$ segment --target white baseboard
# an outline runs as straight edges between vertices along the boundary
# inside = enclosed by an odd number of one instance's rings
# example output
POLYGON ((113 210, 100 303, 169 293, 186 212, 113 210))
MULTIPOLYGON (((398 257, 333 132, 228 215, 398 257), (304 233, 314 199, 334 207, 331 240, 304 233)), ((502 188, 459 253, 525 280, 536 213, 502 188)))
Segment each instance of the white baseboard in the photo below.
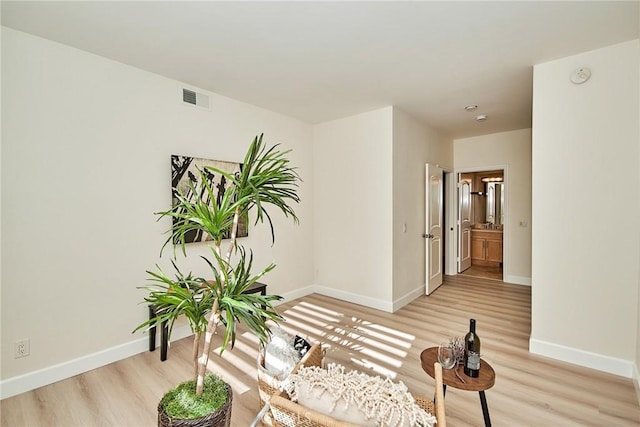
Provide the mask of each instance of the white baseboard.
MULTIPOLYGON (((133 341, 48 367, 0 381, 0 399, 4 399, 57 382, 132 356, 148 350, 148 335, 145 334, 142 338, 138 338, 133 341)), ((172 334, 172 340, 177 340, 192 335, 188 325, 174 327, 172 334)))
POLYGON ((394 312, 421 296, 425 294, 425 286, 421 285, 391 303, 377 299, 371 298, 357 294, 317 285, 313 285, 290 292, 282 294, 283 298, 278 304, 288 301, 306 296, 311 294, 316 293, 349 302, 388 312, 394 312))
POLYGON ((510 275, 505 275, 503 279, 504 282, 507 283, 522 285, 531 286, 532 282, 531 277, 518 276, 510 275))
POLYGON ((283 300, 275 302, 276 306, 281 304, 285 302, 304 297, 311 294, 315 292, 315 286, 309 286, 302 288, 281 294, 280 294, 283 298, 283 300))
POLYGON ((420 296, 425 295, 426 289, 424 284, 407 293, 407 294, 402 297, 392 302, 393 312, 395 312, 406 305, 410 303, 420 296))
POLYGON ((570 363, 629 378, 633 377, 634 364, 630 361, 590 352, 565 346, 534 339, 530 339, 529 348, 531 353, 548 357, 570 363))
MULTIPOLYGON (((132 356, 142 352, 148 351, 148 334, 144 335, 132 341, 61 363, 13 377, 0 381, 0 399, 4 399, 57 382, 132 356)), ((302 297, 317 291, 315 286, 308 286, 283 295, 285 301, 302 297)), ((172 341, 178 340, 193 335, 187 324, 175 326, 172 332, 172 341)), ((362 298, 355 295, 354 302, 358 301, 362 298)), ((160 339, 155 342, 160 346, 160 339)))
POLYGON ((345 301, 391 313, 393 312, 393 304, 390 302, 377 299, 336 289, 316 285, 313 288, 315 292, 327 296, 345 301))

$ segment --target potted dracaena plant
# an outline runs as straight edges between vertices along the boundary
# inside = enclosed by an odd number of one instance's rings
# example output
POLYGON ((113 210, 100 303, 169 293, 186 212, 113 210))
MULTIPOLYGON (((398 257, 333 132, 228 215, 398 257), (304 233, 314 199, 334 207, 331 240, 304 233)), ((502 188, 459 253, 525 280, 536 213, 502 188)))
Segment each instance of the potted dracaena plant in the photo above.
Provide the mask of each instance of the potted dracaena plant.
POLYGON ((142 287, 149 292, 144 302, 154 306, 156 316, 136 327, 136 331, 167 322, 170 331, 176 319, 183 314, 194 334, 193 349, 194 379, 178 386, 164 396, 158 407, 158 426, 230 425, 232 390, 218 377, 206 372, 214 335, 219 327, 224 329, 220 346, 220 354, 227 346, 234 347, 237 325, 242 324, 264 344, 271 335, 267 320, 278 321, 282 320, 272 303, 282 298, 275 295, 262 295, 244 292, 276 266, 272 263, 257 274, 251 274, 253 252, 248 252, 237 242, 238 220, 251 214, 255 216, 255 224, 266 221, 270 225, 272 244, 275 240, 274 226, 267 208, 274 208, 297 223, 298 219, 291 205, 300 201, 297 192, 299 177, 287 158, 289 151, 279 151, 277 145, 267 148, 261 135, 254 139, 248 149, 239 173, 231 174, 212 167, 206 167, 206 172, 223 175, 231 184, 222 195, 216 195, 204 171, 197 187, 192 183, 189 193, 205 195, 195 198, 182 194, 176 194, 177 201, 171 209, 157 213, 159 218, 170 217, 174 221, 162 249, 171 243, 175 243, 172 264, 176 271, 175 278, 171 278, 159 268, 155 272, 147 271, 151 285, 142 287), (177 247, 186 257, 185 236, 195 231, 207 233, 211 238, 211 257, 202 257, 211 271, 211 277, 205 278, 181 273, 174 260, 177 247))

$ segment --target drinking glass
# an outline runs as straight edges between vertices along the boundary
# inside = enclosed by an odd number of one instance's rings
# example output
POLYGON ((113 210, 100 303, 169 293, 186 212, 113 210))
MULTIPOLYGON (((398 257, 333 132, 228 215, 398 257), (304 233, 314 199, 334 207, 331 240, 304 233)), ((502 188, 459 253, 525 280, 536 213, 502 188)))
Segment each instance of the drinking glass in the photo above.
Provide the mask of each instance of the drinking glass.
POLYGON ((438 361, 444 369, 450 369, 454 367, 456 363, 456 358, 453 349, 449 343, 441 343, 438 348, 438 361))

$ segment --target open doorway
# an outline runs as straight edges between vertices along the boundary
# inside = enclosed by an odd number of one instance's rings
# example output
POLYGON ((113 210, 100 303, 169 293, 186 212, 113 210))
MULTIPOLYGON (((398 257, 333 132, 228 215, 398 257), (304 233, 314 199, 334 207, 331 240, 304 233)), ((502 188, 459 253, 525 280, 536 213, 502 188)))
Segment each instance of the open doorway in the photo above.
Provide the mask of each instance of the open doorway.
POLYGON ((504 169, 460 172, 458 176, 458 260, 457 270, 458 274, 476 277, 481 277, 496 280, 503 280, 504 274, 504 243, 505 205, 505 176, 504 169))

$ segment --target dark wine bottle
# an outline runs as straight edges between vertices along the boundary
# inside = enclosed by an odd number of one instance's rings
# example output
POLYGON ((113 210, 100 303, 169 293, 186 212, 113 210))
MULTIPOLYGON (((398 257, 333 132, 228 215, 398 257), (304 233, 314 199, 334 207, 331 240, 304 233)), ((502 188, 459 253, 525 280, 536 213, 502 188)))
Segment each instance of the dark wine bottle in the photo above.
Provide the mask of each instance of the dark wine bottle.
POLYGON ((470 377, 478 377, 480 369, 480 340, 476 332, 476 323, 475 319, 470 319, 470 328, 465 337, 464 369, 465 374, 470 377))

